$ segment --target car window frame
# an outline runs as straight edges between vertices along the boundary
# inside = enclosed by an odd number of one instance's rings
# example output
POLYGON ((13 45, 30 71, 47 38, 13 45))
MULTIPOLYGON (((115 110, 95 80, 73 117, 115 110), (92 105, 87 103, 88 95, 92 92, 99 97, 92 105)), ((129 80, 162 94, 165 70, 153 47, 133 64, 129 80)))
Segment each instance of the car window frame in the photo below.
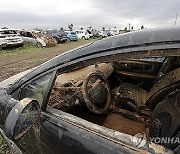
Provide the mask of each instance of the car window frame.
MULTIPOLYGON (((70 66, 68 65, 64 67, 62 72, 62 68, 58 68, 57 66, 56 70, 56 74, 54 75, 54 79, 53 79, 51 87, 49 89, 48 93, 46 95, 46 99, 47 100, 43 101, 44 105, 43 110, 46 111, 47 107, 50 94, 52 90, 52 88, 55 82, 58 75, 71 71, 75 70, 71 68, 71 69, 67 71, 68 67, 70 66), (64 71, 65 69, 66 71, 64 71)), ((114 59, 112 59, 108 56, 107 55, 108 58, 105 58, 106 60, 98 62, 99 63, 107 63, 107 59, 108 59, 109 62, 117 61, 114 59)), ((150 58, 158 57, 158 58, 163 56, 161 55, 156 54, 156 56, 152 55, 146 55, 142 58, 148 58, 152 57, 150 58)), ((91 64, 88 63, 87 65, 83 66, 85 65, 82 66, 81 64, 79 67, 79 64, 77 68, 76 66, 75 69, 79 69, 90 65, 93 65, 93 63, 89 63, 91 64)), ((162 63, 163 63, 166 58, 169 57, 179 57, 175 55, 171 56, 173 55, 165 55, 162 57, 166 57, 165 58, 162 63)), ((88 61, 92 62, 90 61, 94 61, 91 59, 89 60, 88 61)), ((139 59, 141 58, 136 58, 139 59)), ((78 64, 80 63, 75 63, 78 64)), ((129 59, 128 57, 127 59, 129 59)))
POLYGON ((21 93, 24 87, 25 87, 29 84, 36 80, 37 80, 42 77, 51 73, 52 73, 52 74, 49 81, 47 88, 44 95, 43 100, 40 106, 41 110, 44 111, 46 105, 45 103, 48 95, 46 94, 50 93, 47 91, 50 90, 51 87, 54 80, 56 74, 56 70, 52 70, 44 72, 37 76, 36 76, 30 80, 26 82, 22 85, 21 85, 19 89, 17 89, 14 93, 17 91, 17 97, 19 101, 21 98, 21 93))
MULTIPOLYGON (((68 72, 70 71, 62 71, 61 68, 57 68, 56 70, 56 74, 55 72, 54 77, 52 81, 51 82, 51 86, 47 88, 49 88, 46 94, 46 98, 43 102, 43 110, 46 111, 47 111, 47 108, 49 99, 53 86, 55 83, 57 76, 64 73, 68 72)), ((164 56, 163 55, 164 59, 162 62, 163 63, 167 57, 178 57, 176 56, 164 56)), ((145 56, 143 59, 148 58, 154 58, 154 56, 145 56)), ((90 65, 94 65, 92 64, 88 64, 88 65, 76 68, 77 69, 79 69, 90 65)), ((109 62, 114 62, 117 60, 111 60, 113 59, 109 58, 109 62)), ((156 58, 163 57, 161 56, 155 56, 156 58)), ((137 59, 142 60, 141 58, 137 58, 137 59)), ((75 70, 73 69, 69 70, 71 71, 75 70)), ((97 62, 100 63, 104 63, 102 62, 97 62)), ((104 61, 105 63, 108 61, 104 61)), ((67 68, 69 67, 67 66, 66 66, 67 68)), ((62 112, 64 112, 63 110, 62 112)))

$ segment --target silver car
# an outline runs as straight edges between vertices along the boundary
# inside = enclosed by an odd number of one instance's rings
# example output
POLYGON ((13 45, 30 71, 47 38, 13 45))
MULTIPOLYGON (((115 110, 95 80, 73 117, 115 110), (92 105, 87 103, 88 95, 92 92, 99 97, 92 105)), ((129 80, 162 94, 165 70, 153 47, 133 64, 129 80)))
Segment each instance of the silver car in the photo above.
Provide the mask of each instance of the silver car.
POLYGON ((16 46, 18 47, 23 46, 23 41, 22 37, 18 34, 16 30, 10 29, 0 29, 0 48, 12 46, 16 46))

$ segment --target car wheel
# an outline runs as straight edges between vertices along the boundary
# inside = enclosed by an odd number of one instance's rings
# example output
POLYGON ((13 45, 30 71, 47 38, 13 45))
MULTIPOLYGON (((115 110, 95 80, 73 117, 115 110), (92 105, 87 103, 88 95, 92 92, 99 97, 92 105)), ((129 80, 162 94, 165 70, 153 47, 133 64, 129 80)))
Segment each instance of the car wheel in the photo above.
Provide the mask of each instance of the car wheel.
POLYGON ((43 47, 41 43, 39 42, 37 42, 36 45, 38 48, 42 48, 43 47))
POLYGON ((60 41, 56 38, 55 37, 56 43, 57 45, 59 42, 60 41))
POLYGON ((24 44, 20 44, 22 45, 19 45, 19 47, 23 47, 24 44))
POLYGON ((85 36, 81 36, 83 37, 81 38, 85 40, 85 36))

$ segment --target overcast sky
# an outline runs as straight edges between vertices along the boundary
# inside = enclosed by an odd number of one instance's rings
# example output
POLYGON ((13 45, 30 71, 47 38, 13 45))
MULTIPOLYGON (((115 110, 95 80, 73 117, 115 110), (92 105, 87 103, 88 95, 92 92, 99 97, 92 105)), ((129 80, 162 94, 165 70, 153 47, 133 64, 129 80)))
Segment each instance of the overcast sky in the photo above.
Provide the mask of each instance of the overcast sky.
POLYGON ((75 29, 82 27, 87 28, 85 27, 91 26, 98 29, 102 29, 103 26, 107 28, 116 27, 119 29, 123 29, 129 25, 129 22, 135 29, 139 29, 143 24, 145 28, 164 27, 174 26, 175 21, 177 13, 179 13, 177 20, 176 26, 180 26, 180 0, 0 0, 0 27, 19 28, 25 28, 29 29, 36 28, 58 28, 62 27, 67 28, 67 25, 72 23, 75 29))

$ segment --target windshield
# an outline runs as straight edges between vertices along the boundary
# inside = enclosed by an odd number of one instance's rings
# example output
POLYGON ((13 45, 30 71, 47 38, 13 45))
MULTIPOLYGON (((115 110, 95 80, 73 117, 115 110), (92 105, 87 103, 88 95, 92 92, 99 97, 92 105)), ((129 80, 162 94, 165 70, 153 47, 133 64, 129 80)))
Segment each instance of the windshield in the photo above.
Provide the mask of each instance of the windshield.
POLYGON ((16 34, 18 33, 14 30, 7 30, 3 31, 0 31, 0 34, 16 34))

